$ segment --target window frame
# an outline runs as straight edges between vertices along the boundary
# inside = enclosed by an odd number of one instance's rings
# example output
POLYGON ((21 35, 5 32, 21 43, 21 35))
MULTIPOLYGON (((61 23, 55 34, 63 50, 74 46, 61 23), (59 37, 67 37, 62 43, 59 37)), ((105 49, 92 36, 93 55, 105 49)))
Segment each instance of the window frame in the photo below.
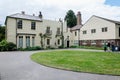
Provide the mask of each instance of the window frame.
POLYGON ((35 45, 35 37, 32 37, 32 47, 36 46, 35 45))
POLYGON ((23 48, 23 36, 19 36, 19 42, 18 46, 19 48, 23 48))
POLYGON ((31 29, 34 30, 36 29, 36 23, 37 22, 33 21, 31 23, 31 29))
POLYGON ((57 28, 57 34, 60 34, 60 28, 57 28))
POLYGON ((102 30, 102 32, 108 32, 108 27, 104 27, 100 30, 102 30))
POLYGON ((87 34, 87 30, 85 30, 84 29, 83 34, 87 34))
POLYGON ((46 29, 46 33, 50 34, 50 28, 49 25, 46 29))
POLYGON ((91 33, 94 34, 92 33, 96 33, 96 29, 91 29, 91 33))
POLYGON ((26 47, 30 47, 30 36, 26 36, 26 47))
POLYGON ((24 20, 21 19, 17 20, 17 27, 18 29, 22 29, 23 25, 23 21, 24 20))
POLYGON ((75 36, 77 36, 77 32, 75 30, 75 36))

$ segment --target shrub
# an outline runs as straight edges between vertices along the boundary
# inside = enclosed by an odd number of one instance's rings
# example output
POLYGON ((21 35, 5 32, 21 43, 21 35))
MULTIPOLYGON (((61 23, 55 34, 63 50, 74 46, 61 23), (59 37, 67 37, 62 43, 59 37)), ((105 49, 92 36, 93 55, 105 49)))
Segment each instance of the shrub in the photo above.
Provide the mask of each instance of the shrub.
POLYGON ((18 48, 18 50, 23 51, 30 51, 37 50, 41 50, 43 49, 39 46, 34 46, 36 47, 32 47, 22 48, 18 48))
POLYGON ((0 51, 6 51, 7 50, 7 46, 8 42, 6 40, 2 40, 0 43, 0 51))
POLYGON ((20 51, 24 51, 24 49, 23 48, 19 48, 16 50, 20 51))
POLYGON ((79 46, 78 48, 88 49, 92 49, 103 50, 103 47, 99 47, 93 46, 79 46))
POLYGON ((8 51, 13 51, 17 49, 16 45, 14 43, 10 42, 7 44, 7 47, 8 51))
POLYGON ((64 48, 62 45, 57 48, 61 49, 64 48))
POLYGON ((47 46, 46 49, 55 49, 55 47, 49 46, 47 46))
POLYGON ((79 46, 70 46, 70 48, 77 48, 79 46))
POLYGON ((0 43, 0 51, 11 51, 16 50, 16 45, 15 44, 11 42, 7 42, 6 40, 2 40, 0 43))
POLYGON ((37 46, 33 48, 35 49, 33 50, 39 50, 43 49, 39 46, 37 46))
POLYGON ((23 49, 26 51, 32 51, 32 47, 28 47, 23 49))

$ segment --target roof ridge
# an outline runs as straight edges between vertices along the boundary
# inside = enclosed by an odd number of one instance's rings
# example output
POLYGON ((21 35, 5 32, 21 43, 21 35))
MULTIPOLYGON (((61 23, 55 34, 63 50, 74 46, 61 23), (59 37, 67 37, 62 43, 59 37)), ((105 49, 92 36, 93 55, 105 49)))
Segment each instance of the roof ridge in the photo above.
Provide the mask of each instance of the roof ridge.
POLYGON ((26 19, 33 20, 42 21, 42 19, 38 16, 31 15, 27 14, 17 13, 10 15, 7 17, 18 18, 26 19))
POLYGON ((93 16, 106 20, 111 22, 118 23, 120 24, 120 21, 110 19, 101 17, 99 16, 93 15, 93 16))
POLYGON ((11 16, 16 15, 20 13, 16 13, 14 14, 8 15, 11 16))

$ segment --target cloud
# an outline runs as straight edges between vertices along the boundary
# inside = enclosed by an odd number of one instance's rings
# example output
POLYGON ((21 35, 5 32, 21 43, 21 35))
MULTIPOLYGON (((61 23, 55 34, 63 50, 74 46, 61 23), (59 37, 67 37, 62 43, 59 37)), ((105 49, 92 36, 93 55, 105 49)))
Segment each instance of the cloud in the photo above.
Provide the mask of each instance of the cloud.
POLYGON ((0 4, 0 12, 1 10, 0 17, 0 23, 4 24, 3 23, 4 21, 6 16, 16 13, 23 11, 24 11, 28 14, 31 14, 32 16, 33 13, 37 15, 38 15, 39 11, 42 11, 43 15, 44 18, 48 19, 52 19, 52 20, 61 18, 64 19, 64 15, 65 17, 67 11, 71 9, 75 12, 76 15, 78 11, 81 11, 82 15, 83 24, 90 16, 95 15, 101 16, 107 18, 118 20, 120 21, 120 7, 118 6, 114 6, 106 5, 105 2, 107 0, 15 0, 13 3, 13 0, 2 0, 0 4))

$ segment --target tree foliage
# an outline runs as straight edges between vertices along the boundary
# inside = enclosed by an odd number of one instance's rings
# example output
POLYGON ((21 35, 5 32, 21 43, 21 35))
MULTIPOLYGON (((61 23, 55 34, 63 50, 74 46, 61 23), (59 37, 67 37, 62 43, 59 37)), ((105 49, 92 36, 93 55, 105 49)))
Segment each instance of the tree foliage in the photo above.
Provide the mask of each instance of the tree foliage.
POLYGON ((69 10, 66 15, 65 18, 65 19, 67 22, 67 26, 71 28, 75 26, 77 23, 77 19, 75 13, 71 10, 69 10))
POLYGON ((4 40, 5 38, 5 27, 4 26, 0 26, 0 41, 4 40))

